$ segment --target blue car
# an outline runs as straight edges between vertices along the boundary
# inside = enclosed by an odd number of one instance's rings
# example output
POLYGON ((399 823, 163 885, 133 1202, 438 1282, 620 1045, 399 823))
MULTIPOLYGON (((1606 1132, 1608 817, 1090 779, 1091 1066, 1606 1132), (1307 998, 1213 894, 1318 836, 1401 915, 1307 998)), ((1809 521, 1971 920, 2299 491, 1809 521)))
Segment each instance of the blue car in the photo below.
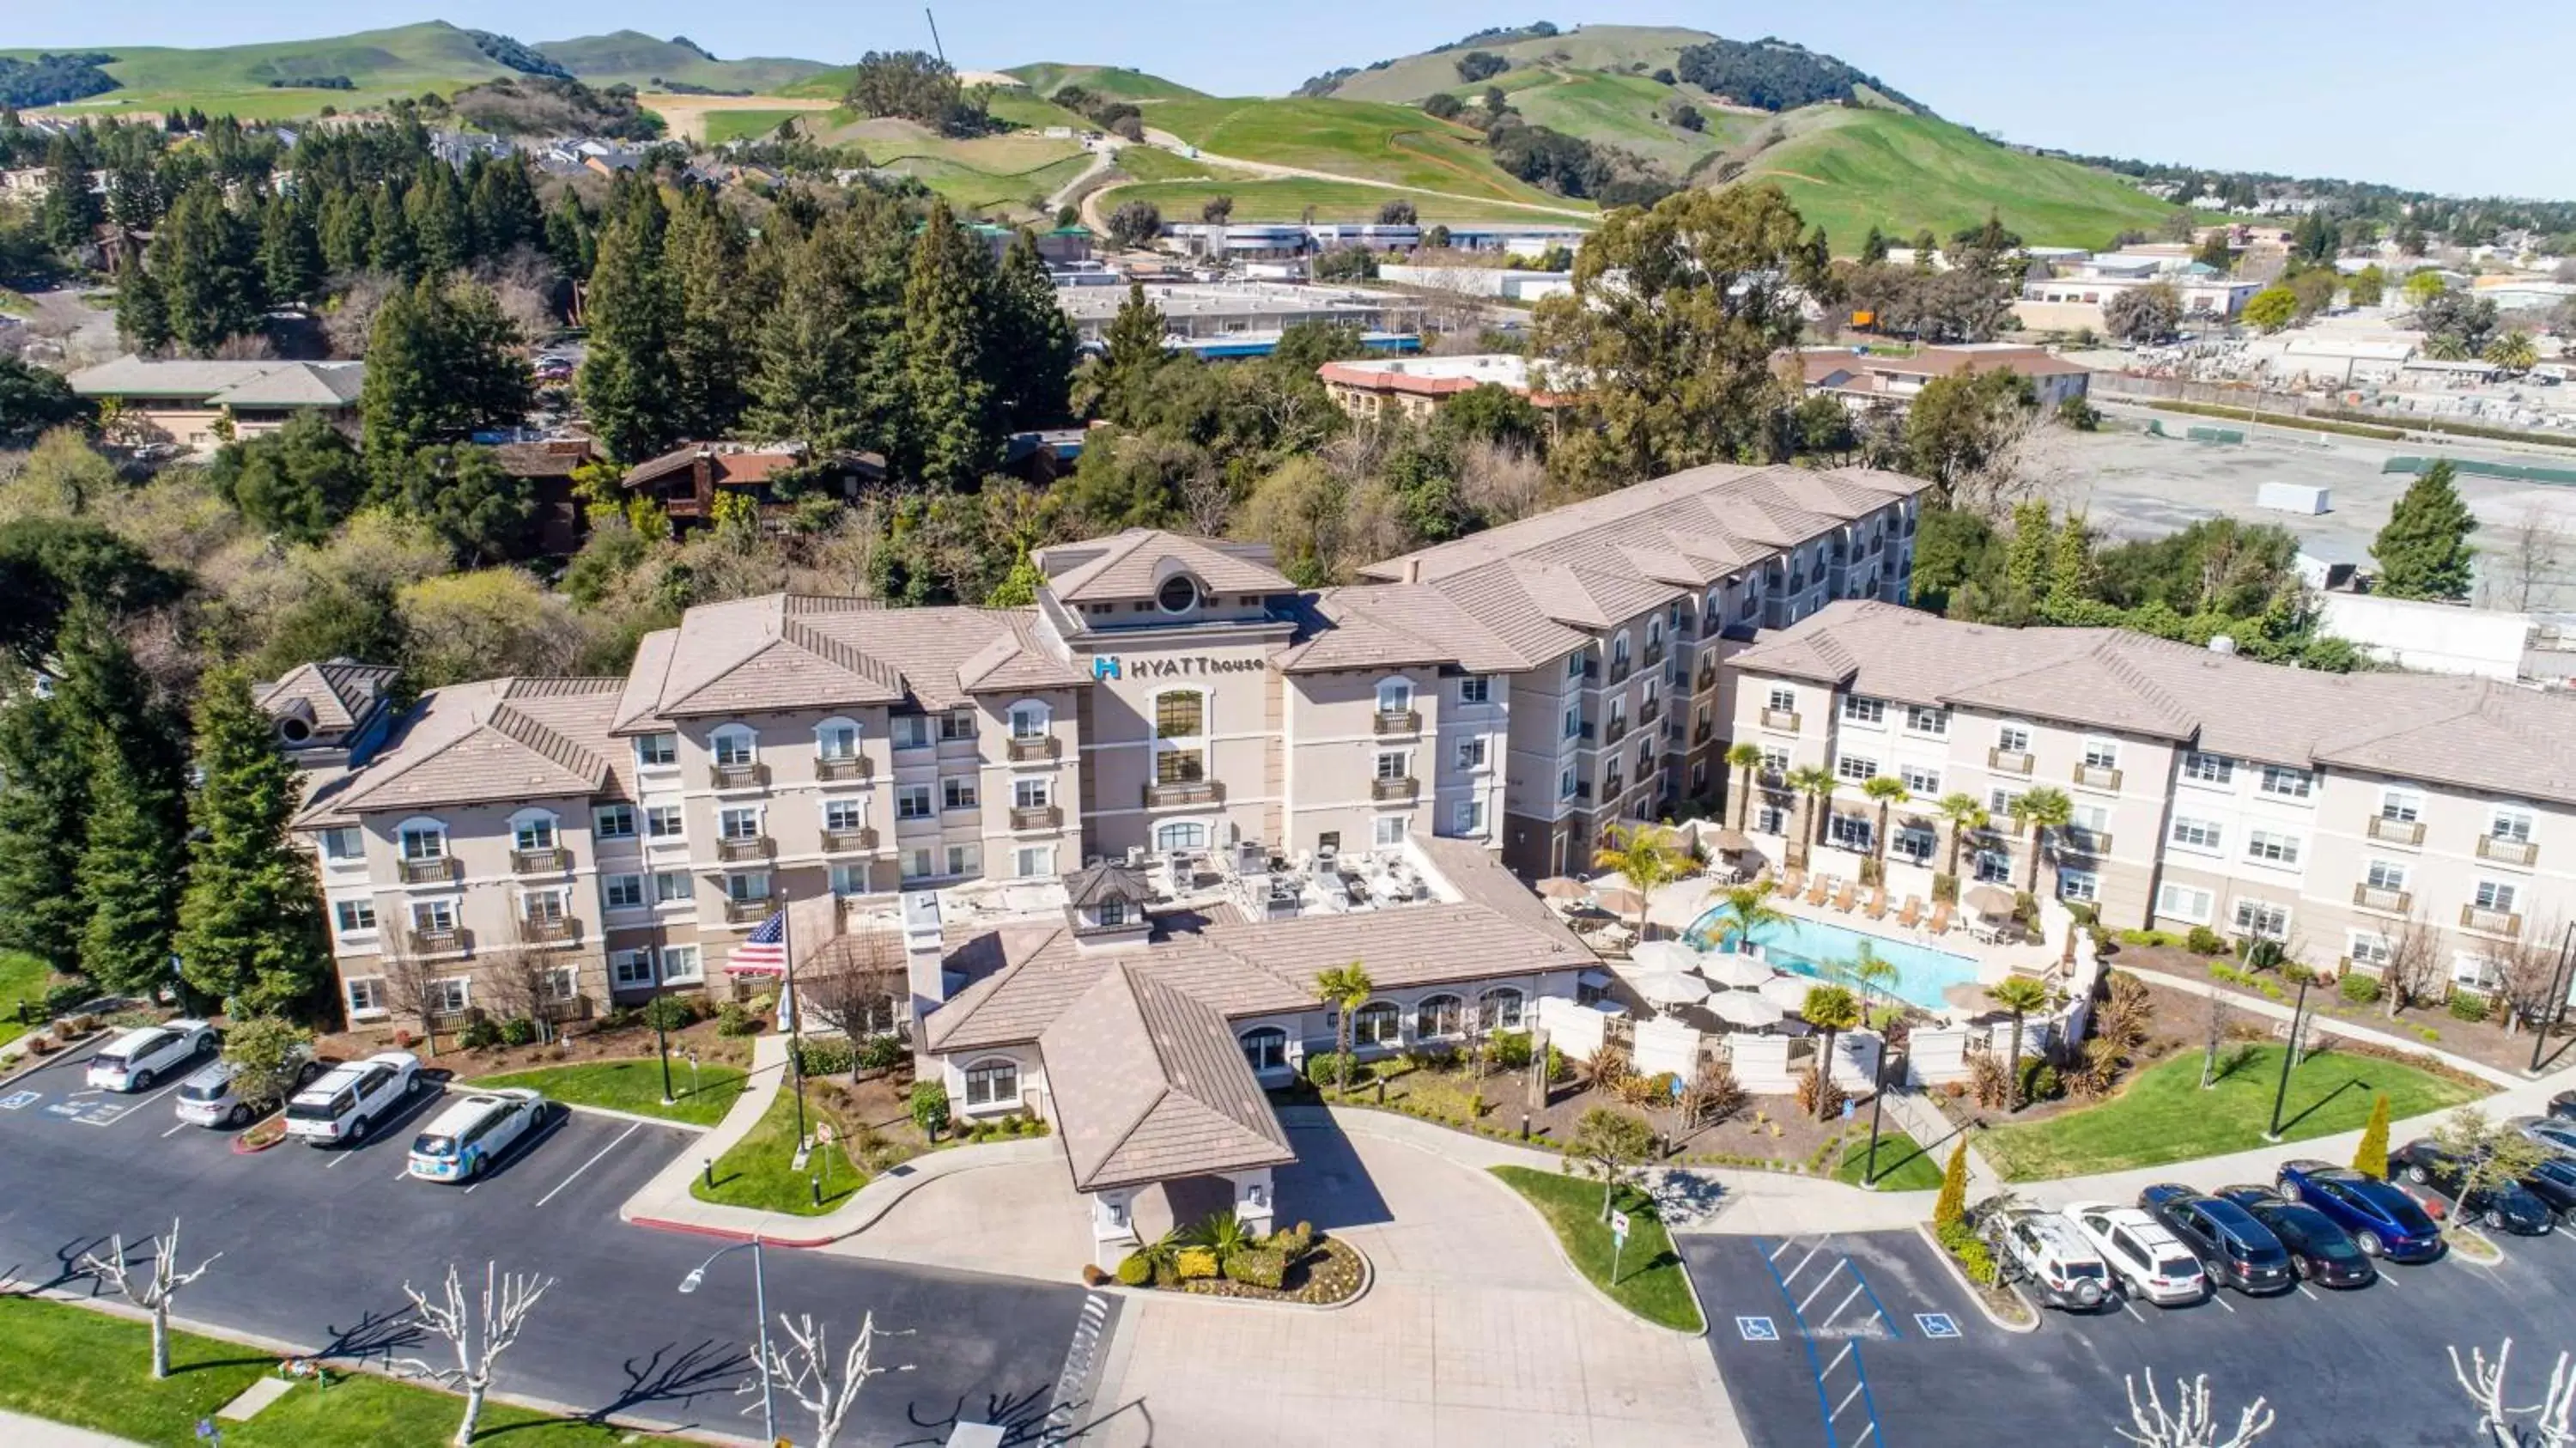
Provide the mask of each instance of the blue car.
POLYGON ((2400 1262, 2430 1261, 2442 1254, 2445 1246, 2438 1227, 2418 1203, 2399 1188, 2344 1167, 2313 1159, 2294 1159, 2281 1165, 2275 1184, 2286 1200, 2311 1206, 2350 1234, 2365 1254, 2400 1262))

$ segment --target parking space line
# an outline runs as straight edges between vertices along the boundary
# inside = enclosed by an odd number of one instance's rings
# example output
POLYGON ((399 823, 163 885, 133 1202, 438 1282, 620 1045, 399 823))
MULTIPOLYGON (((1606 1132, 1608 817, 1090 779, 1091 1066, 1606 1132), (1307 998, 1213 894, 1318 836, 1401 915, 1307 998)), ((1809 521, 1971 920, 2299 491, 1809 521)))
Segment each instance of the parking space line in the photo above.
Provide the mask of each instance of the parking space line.
POLYGON ((630 1123, 624 1131, 602 1148, 533 1205, 541 1208, 558 1195, 594 1165, 641 1128, 642 1123, 630 1123))
MULTIPOLYGON (((1847 1263, 1839 1259, 1832 1265, 1806 1297, 1795 1305, 1797 1312, 1803 1316, 1806 1308, 1831 1284, 1835 1277, 1847 1263)), ((1830 1313, 1827 1320, 1831 1320, 1830 1313)))
POLYGON ((2311 1301, 2321 1301, 2317 1294, 2304 1284, 2299 1284, 2297 1290, 2311 1301))
POLYGON ((1826 1315, 1825 1322, 1828 1327, 1838 1320, 1841 1312, 1847 1308, 1855 1298, 1861 1295, 1863 1287, 1856 1282, 1851 1291, 1826 1315))
POLYGON ((168 1130, 161 1134, 163 1140, 186 1129, 189 1123, 183 1121, 175 1124, 168 1130))
POLYGON ((1852 1341, 1847 1340, 1841 1351, 1832 1362, 1822 1369, 1822 1373, 1827 1376, 1837 1369, 1850 1354, 1853 1345, 1852 1341))
MULTIPOLYGON (((1820 1365, 1814 1339, 1800 1322, 1800 1339, 1807 1357, 1817 1393, 1819 1410, 1826 1418, 1826 1430, 1829 1443, 1832 1438, 1830 1419, 1831 1413, 1827 1398, 1823 1370, 1820 1365)), ((1772 1274, 1785 1302, 1789 1300, 1786 1283, 1778 1271, 1775 1253, 1772 1258, 1766 1259, 1766 1267, 1772 1274)))
POLYGON ((1856 1382, 1851 1389, 1834 1409, 1831 1415, 1832 1419, 1838 1419, 1841 1412, 1845 1410, 1855 1398, 1859 1397, 1863 1390, 1863 1384, 1856 1382))
POLYGON ((1892 1338, 1902 1339, 1903 1335, 1893 1315, 1888 1313, 1883 1304, 1876 1296, 1874 1289, 1870 1288, 1857 1263, 1850 1263, 1851 1274, 1868 1295, 1873 1307, 1877 1312, 1882 1325, 1892 1338))
POLYGON ((167 1096, 180 1089, 186 1083, 183 1079, 173 1082, 162 1090, 139 1102, 135 1103, 137 1108, 149 1105, 167 1096))
POLYGON ((2142 1323, 2146 1320, 2135 1308, 2134 1304, 2124 1295, 2119 1298, 2122 1310, 2134 1319, 2142 1323))
POLYGON ((332 1153, 331 1159, 326 1165, 325 1170, 333 1170, 353 1157, 352 1151, 348 1147, 344 1146, 332 1153))
POLYGON ((2392 1286, 2396 1285, 2397 1279, 2395 1274, 2383 1270, 2377 1273, 2377 1281, 2392 1286))
POLYGON ((1793 1237, 1783 1241, 1781 1245, 1771 1251, 1768 1255, 1769 1260, 1775 1263, 1782 1254, 1797 1244, 1798 1239, 1793 1237))
POLYGON ((1824 1248, 1821 1241, 1817 1246, 1809 1249, 1805 1256, 1781 1278, 1785 1297, 1787 1283, 1796 1280, 1811 1261, 1824 1248))
POLYGON ((2232 1314, 2236 1312, 2235 1308, 2226 1301, 2223 1291, 2213 1288, 2208 1299, 2232 1314))

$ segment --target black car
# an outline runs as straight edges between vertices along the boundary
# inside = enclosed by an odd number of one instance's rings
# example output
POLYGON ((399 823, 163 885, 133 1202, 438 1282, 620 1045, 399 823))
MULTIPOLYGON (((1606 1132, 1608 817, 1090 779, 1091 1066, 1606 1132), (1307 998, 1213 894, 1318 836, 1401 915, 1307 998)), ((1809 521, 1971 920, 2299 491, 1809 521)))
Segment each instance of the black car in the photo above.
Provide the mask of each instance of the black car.
POLYGON ((2480 1220, 2492 1228, 2529 1236, 2550 1232, 2557 1216, 2540 1198, 2518 1184, 2510 1183, 2461 1196, 2461 1186, 2464 1163, 2428 1139, 2417 1139, 2391 1155, 2391 1172, 2402 1172, 2407 1180, 2449 1198, 2461 1218, 2480 1220))
POLYGON ((2138 1203, 2187 1246, 2204 1265, 2213 1283, 2223 1283, 2247 1294, 2282 1292, 2294 1287, 2296 1278, 2291 1256, 2279 1238, 2242 1207, 2229 1200, 2177 1184, 2155 1184, 2141 1191, 2138 1203))
POLYGON ((2576 1121, 2576 1089, 2555 1094, 2548 1103, 2547 1115, 2556 1119, 2576 1121))
POLYGON ((2376 1269, 2349 1233, 2312 1206, 2286 1201, 2271 1189, 2256 1184, 2220 1187, 2215 1195, 2236 1204, 2273 1233, 2290 1256, 2293 1271, 2299 1277, 2327 1288, 2364 1287, 2377 1279, 2376 1269))
POLYGON ((2576 1229, 2576 1158, 2552 1156, 2543 1160, 2519 1180, 2521 1186, 2549 1208, 2563 1225, 2576 1229))

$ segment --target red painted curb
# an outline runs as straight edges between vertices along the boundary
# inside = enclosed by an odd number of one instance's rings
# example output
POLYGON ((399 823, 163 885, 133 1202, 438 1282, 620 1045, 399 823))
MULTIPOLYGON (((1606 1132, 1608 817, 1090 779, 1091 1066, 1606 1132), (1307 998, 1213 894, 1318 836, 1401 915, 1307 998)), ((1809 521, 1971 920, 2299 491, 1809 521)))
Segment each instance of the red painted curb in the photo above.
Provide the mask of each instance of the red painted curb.
MULTIPOLYGON (((627 1219, 631 1225, 657 1230, 709 1237, 727 1241, 748 1242, 754 1240, 755 1234, 734 1229, 640 1217, 627 1219)), ((837 1239, 829 1236, 804 1239, 791 1239, 759 1234, 758 1239, 763 1246, 799 1249, 815 1249, 827 1246, 837 1239)))
POLYGON ((243 1131, 235 1134, 231 1140, 230 1145, 233 1154, 242 1155, 257 1154, 284 1144, 289 1138, 283 1135, 268 1141, 255 1145, 244 1145, 249 1129, 243 1131))

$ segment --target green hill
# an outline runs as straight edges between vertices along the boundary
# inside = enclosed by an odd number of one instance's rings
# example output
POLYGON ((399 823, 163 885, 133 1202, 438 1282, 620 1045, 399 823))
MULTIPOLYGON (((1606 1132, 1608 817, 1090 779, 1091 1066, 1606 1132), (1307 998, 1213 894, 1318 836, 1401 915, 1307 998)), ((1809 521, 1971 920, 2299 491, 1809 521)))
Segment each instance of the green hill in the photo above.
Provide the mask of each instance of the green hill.
POLYGON ((1871 109, 1819 105, 1764 124, 1783 138, 1750 154, 1733 184, 1770 181, 1781 186, 1809 223, 1824 225, 1837 252, 1853 253, 1873 224, 1892 238, 1904 238, 1927 226, 1943 237, 1983 221, 1991 209, 2032 245, 2104 246, 2123 228, 2154 229, 2174 208, 2107 173, 2006 147, 1938 119, 1871 109))
MULTIPOLYGON (((1527 122, 1590 141, 1631 151, 1663 165, 1676 176, 1684 175, 1705 158, 1743 142, 1760 119, 1717 107, 1707 95, 1687 86, 1667 86, 1642 75, 1621 72, 1531 68, 1512 71, 1488 83, 1501 87, 1527 122), (1666 120, 1675 102, 1689 103, 1701 113, 1704 128, 1692 132, 1666 120)), ((1451 86, 1451 93, 1471 102, 1483 92, 1485 85, 1451 86)))
POLYGON ((1386 104, 1310 98, 1236 99, 1163 100, 1148 107, 1144 122, 1218 156, 1305 169, 1475 197, 1581 209, 1586 203, 1555 197, 1497 169, 1473 129, 1438 121, 1412 108, 1386 104))
POLYGON ((1078 85, 1092 94, 1134 102, 1205 99, 1204 93, 1150 74, 1120 67, 1043 62, 1014 67, 1004 72, 1025 82, 1039 97, 1050 97, 1068 84, 1078 85))
POLYGON ((610 34, 538 43, 535 49, 586 82, 596 84, 623 83, 650 90, 655 79, 720 90, 745 90, 763 94, 779 93, 781 88, 828 69, 822 62, 799 59, 762 57, 720 61, 683 39, 662 40, 631 30, 621 30, 610 34))
MULTIPOLYGON (((205 111, 261 118, 310 114, 326 103, 345 111, 432 89, 444 94, 473 83, 517 73, 488 57, 468 32, 439 20, 336 37, 195 49, 141 46, 57 47, 102 50, 118 58, 105 69, 121 88, 64 108, 72 112, 113 114, 193 105, 205 111), (355 91, 271 87, 269 82, 348 77, 355 91)), ((5 53, 30 59, 37 52, 22 50, 5 53)))
POLYGON ((1550 65, 1565 70, 1610 71, 1642 66, 1646 72, 1674 66, 1681 48, 1718 38, 1692 28, 1591 24, 1553 36, 1451 47, 1378 63, 1345 79, 1332 93, 1336 98, 1413 103, 1437 91, 1457 89, 1462 83, 1455 61, 1472 49, 1504 56, 1518 66, 1550 65))

